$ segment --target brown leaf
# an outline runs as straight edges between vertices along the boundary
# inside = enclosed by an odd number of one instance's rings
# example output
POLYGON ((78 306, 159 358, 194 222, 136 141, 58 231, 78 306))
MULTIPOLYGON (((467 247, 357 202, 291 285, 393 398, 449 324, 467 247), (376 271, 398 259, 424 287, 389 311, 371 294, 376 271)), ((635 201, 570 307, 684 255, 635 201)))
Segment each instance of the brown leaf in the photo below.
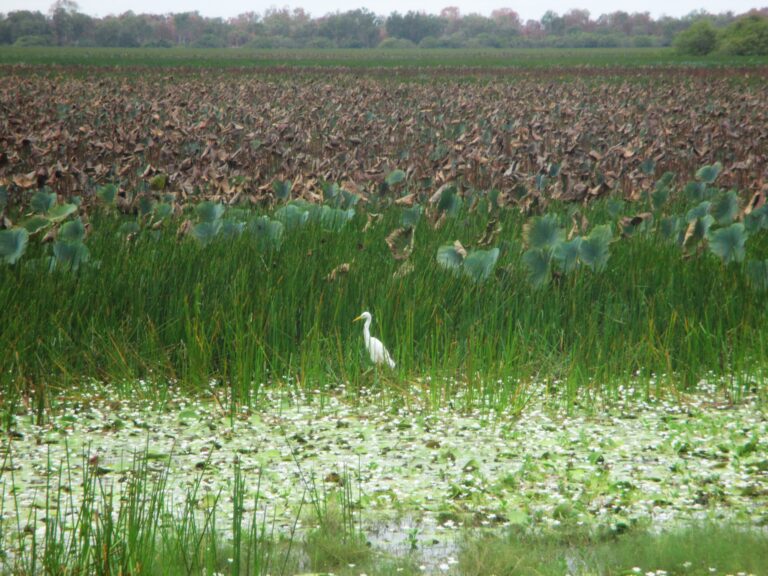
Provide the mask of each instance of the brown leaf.
POLYGON ((502 227, 498 221, 497 217, 490 218, 482 235, 477 242, 478 246, 486 247, 495 243, 497 237, 502 230, 502 227))
POLYGON ((404 228, 398 228, 394 230, 387 236, 385 240, 389 248, 392 255, 395 260, 406 260, 412 252, 414 245, 414 228, 409 226, 404 228))
POLYGON ((332 270, 326 277, 326 281, 331 282, 335 281, 338 276, 342 274, 347 274, 350 270, 350 263, 343 263, 332 270))

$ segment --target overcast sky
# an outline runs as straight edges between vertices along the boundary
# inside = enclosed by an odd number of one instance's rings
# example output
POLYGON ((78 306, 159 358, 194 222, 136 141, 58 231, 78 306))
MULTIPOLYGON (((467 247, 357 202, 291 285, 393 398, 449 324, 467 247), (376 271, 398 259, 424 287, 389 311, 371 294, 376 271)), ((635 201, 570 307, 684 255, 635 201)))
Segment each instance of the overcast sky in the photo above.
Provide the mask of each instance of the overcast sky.
MULTIPOLYGON (((409 0, 292 0, 288 2, 255 2, 246 0, 126 0, 78 0, 80 11, 93 16, 103 16, 132 10, 136 13, 150 13, 157 14, 196 11, 205 16, 218 16, 226 18, 250 11, 261 13, 271 7, 302 7, 315 17, 336 11, 344 11, 364 7, 378 14, 385 15, 395 11, 404 12, 415 9, 437 14, 445 6, 458 6, 462 14, 474 12, 489 15, 495 8, 510 7, 519 13, 524 21, 529 18, 538 19, 549 9, 562 14, 573 8, 587 9, 594 19, 601 14, 620 10, 631 12, 650 12, 653 17, 666 15, 678 17, 700 9, 713 13, 730 11, 741 13, 766 4, 745 0, 640 0, 543 0, 518 2, 499 0, 425 0, 417 4, 409 0)), ((0 0, 0 13, 23 9, 47 12, 54 0, 0 0)))

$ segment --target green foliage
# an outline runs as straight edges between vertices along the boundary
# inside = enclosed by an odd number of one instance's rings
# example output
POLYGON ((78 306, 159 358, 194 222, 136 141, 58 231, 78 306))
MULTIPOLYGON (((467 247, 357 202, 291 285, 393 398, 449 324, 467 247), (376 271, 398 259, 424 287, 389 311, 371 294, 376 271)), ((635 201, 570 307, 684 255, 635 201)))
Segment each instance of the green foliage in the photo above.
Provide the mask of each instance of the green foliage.
POLYGON ((7 264, 15 264, 24 253, 28 244, 29 234, 25 228, 14 228, 7 230, 0 230, 0 256, 7 264))
POLYGON ((601 225, 595 227, 589 235, 580 242, 579 247, 579 257, 582 263, 588 267, 596 271, 600 271, 604 269, 610 256, 609 246, 612 238, 612 231, 610 225, 601 225))
POLYGON ((701 56, 709 54, 717 48, 718 42, 718 36, 717 31, 711 21, 707 19, 700 19, 693 24, 686 30, 679 33, 674 40, 674 46, 680 53, 695 56, 701 56))
POLYGON ((743 223, 736 223, 727 227, 718 229, 711 233, 709 239, 709 246, 711 251, 720 258, 726 264, 733 262, 740 262, 744 260, 745 254, 745 244, 747 239, 747 235, 743 223))
POLYGON ((272 188, 274 192, 276 198, 280 201, 287 201, 289 200, 292 188, 292 182, 288 180, 283 181, 279 180, 275 180, 272 184, 272 188))
POLYGON ((57 204, 49 209, 46 215, 49 220, 54 223, 63 221, 71 215, 77 212, 77 206, 74 204, 57 204))
POLYGON ((453 216, 457 215, 462 205, 462 200, 458 193, 457 187, 454 185, 450 185, 442 190, 437 204, 437 208, 439 212, 447 214, 449 216, 453 216))
POLYGON ((741 18, 727 26, 720 34, 720 45, 723 53, 744 56, 761 56, 768 55, 768 17, 756 14, 752 14, 741 18))
POLYGON ((719 161, 712 165, 706 165, 702 167, 697 171, 695 176, 698 180, 707 184, 713 184, 722 170, 722 165, 719 161))
POLYGON ((581 245, 583 240, 581 237, 576 237, 569 241, 564 241, 559 243, 555 248, 553 252, 553 256, 562 272, 567 274, 575 270, 578 266, 579 262, 581 245))
POLYGON ((56 204, 57 198, 55 193, 45 191, 48 189, 40 189, 32 197, 30 201, 30 208, 36 213, 45 215, 56 204))
POLYGON ((739 212, 739 206, 738 197, 735 191, 731 190, 724 195, 716 202, 712 208, 712 214, 718 224, 722 226, 730 224, 735 219, 739 212))
POLYGON ((402 210, 400 220, 402 227, 415 227, 418 223, 420 219, 422 211, 422 207, 417 204, 413 206, 402 210))
POLYGON ((464 273, 476 282, 487 280, 490 276, 495 266, 499 256, 500 251, 497 247, 487 250, 474 250, 469 252, 463 263, 464 273))
POLYGON ((256 237, 257 243, 262 250, 267 249, 278 249, 282 243, 284 231, 284 227, 283 223, 277 220, 273 220, 266 216, 260 216, 251 221, 248 226, 248 230, 256 237))
POLYGON ((405 181, 406 177, 406 174, 403 170, 397 169, 388 174, 385 180, 386 185, 391 188, 405 181))
POLYGON ((547 284, 551 278, 551 266, 552 252, 541 248, 531 248, 523 254, 522 260, 526 267, 528 280, 534 287, 541 287, 547 284))
POLYGON ((463 255, 455 245, 445 245, 439 247, 437 251, 437 262, 445 268, 456 272, 460 269, 464 259, 463 255))
POLYGON ((116 198, 118 190, 117 186, 114 184, 107 184, 97 188, 96 192, 96 196, 103 202, 107 204, 113 204, 116 198))
POLYGON ((209 201, 205 201, 198 204, 195 209, 197 215, 201 222, 213 223, 218 221, 224 213, 225 209, 223 205, 219 203, 214 203, 209 201))
POLYGON ((554 214, 547 215, 533 218, 526 224, 523 230, 524 239, 531 248, 552 251, 560 243, 565 239, 565 230, 560 226, 558 217, 554 214))
POLYGON ((747 262, 747 275, 750 282, 753 286, 759 290, 766 291, 768 290, 768 259, 759 261, 753 260, 747 262))

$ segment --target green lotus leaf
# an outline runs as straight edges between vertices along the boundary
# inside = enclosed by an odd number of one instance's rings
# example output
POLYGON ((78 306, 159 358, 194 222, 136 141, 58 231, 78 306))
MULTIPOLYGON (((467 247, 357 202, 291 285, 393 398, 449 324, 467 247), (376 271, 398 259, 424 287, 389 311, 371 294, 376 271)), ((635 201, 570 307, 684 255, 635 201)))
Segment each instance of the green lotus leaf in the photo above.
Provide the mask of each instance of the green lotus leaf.
POLYGON ((746 253, 745 246, 746 240, 748 236, 743 223, 736 223, 726 227, 720 228, 711 233, 709 237, 709 249, 716 255, 726 264, 733 262, 739 262, 743 261, 746 253))
POLYGON ((45 214, 56 204, 57 198, 56 194, 52 192, 50 193, 46 192, 46 189, 42 189, 37 191, 32 197, 30 201, 30 206, 33 211, 38 214, 45 214))
POLYGON ((292 182, 287 180, 285 181, 275 180, 272 184, 272 188, 274 192, 277 199, 281 201, 287 201, 290 196, 292 188, 292 182))
POLYGON ((195 239, 203 245, 209 244, 218 234, 222 226, 220 219, 212 222, 208 221, 201 222, 192 227, 191 234, 195 239))
POLYGON ((74 271, 78 269, 82 263, 87 262, 90 256, 88 248, 80 241, 76 241, 72 242, 68 241, 57 240, 53 247, 54 257, 51 262, 51 268, 60 267, 74 271))
POLYGON ((555 248, 553 252, 553 256, 562 271, 567 274, 571 272, 577 268, 579 263, 580 247, 583 238, 577 236, 570 241, 560 242, 555 248))
POLYGON ((29 232, 24 228, 17 227, 5 230, 0 230, 0 256, 7 264, 15 264, 24 253, 28 244, 29 232))
POLYGON ((590 268, 596 271, 600 271, 605 267, 610 256, 609 246, 612 236, 612 232, 609 225, 602 225, 594 228, 588 237, 583 239, 579 247, 580 261, 590 268))
POLYGON ((552 252, 548 250, 538 248, 534 248, 525 252, 522 257, 523 262, 527 269, 527 276, 530 283, 535 287, 541 287, 547 284, 551 279, 550 269, 552 252))
POLYGON ((565 229, 560 226, 557 216, 553 214, 549 214, 544 216, 535 217, 530 220, 524 225, 523 232, 524 239, 531 248, 552 251, 557 245, 565 240, 565 229))
POLYGON ((451 185, 444 189, 441 194, 437 206, 438 212, 443 212, 452 217, 458 213, 462 204, 462 200, 455 185, 451 185))
POLYGON ((698 180, 707 184, 711 184, 715 181, 722 169, 722 165, 719 161, 712 165, 706 165, 702 167, 697 171, 695 175, 698 180))
POLYGON ((34 215, 22 221, 20 225, 31 235, 36 233, 41 230, 46 228, 53 223, 47 218, 43 216, 38 215, 34 215))
POLYGON ((703 201, 695 207, 690 210, 686 213, 686 221, 689 223, 695 220, 704 218, 705 216, 709 214, 712 204, 710 201, 703 201))
POLYGON ((499 256, 500 252, 498 248, 494 248, 487 250, 474 250, 469 252, 463 263, 464 273, 476 282, 480 282, 487 279, 493 271, 499 256))
POLYGON ((758 289, 763 291, 768 290, 768 259, 760 261, 752 260, 747 263, 747 276, 751 284, 758 289))
POLYGON ((65 220, 69 216, 77 211, 77 206, 74 204, 61 204, 53 206, 47 213, 47 217, 50 221, 55 222, 59 222, 65 220))
POLYGON ((443 245, 438 248, 437 255, 437 262, 446 269, 452 270, 457 273, 465 259, 461 252, 457 249, 455 245, 443 245))
POLYGON ((59 230, 57 238, 60 242, 73 243, 82 241, 85 235, 85 228, 80 218, 64 223, 59 230))
POLYGON ((99 187, 96 191, 96 196, 102 201, 108 204, 114 203, 118 190, 117 186, 114 184, 108 184, 99 187))
POLYGON ((385 180, 387 186, 392 187, 403 182, 406 178, 406 174, 403 170, 397 169, 388 174, 385 180))
POLYGON ((215 223, 221 218, 225 210, 224 206, 220 203, 216 203, 209 201, 203 201, 197 205, 195 209, 201 223, 215 223))
POLYGON ((415 227, 419 221, 422 211, 422 207, 417 204, 413 206, 402 210, 400 219, 402 227, 415 227))
POLYGON ((739 206, 738 197, 735 191, 731 190, 720 198, 714 205, 711 210, 713 216, 719 225, 724 226, 733 222, 739 212, 739 206))

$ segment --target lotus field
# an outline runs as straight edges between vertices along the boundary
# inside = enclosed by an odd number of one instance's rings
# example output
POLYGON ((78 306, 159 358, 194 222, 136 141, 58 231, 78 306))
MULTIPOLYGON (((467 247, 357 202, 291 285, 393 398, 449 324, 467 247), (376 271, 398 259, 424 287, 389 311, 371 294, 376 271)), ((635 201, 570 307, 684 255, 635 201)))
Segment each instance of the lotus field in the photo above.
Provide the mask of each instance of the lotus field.
POLYGON ((693 575, 768 574, 768 328, 768 67, 680 63, 655 66, 601 62, 539 66, 487 66, 474 54, 471 66, 401 66, 365 50, 365 64, 296 66, 190 65, 129 65, 10 63, 20 51, 0 55, 0 574, 449 574, 693 575), (371 331, 388 348, 396 367, 371 363, 356 316, 367 309, 373 316, 371 331))

